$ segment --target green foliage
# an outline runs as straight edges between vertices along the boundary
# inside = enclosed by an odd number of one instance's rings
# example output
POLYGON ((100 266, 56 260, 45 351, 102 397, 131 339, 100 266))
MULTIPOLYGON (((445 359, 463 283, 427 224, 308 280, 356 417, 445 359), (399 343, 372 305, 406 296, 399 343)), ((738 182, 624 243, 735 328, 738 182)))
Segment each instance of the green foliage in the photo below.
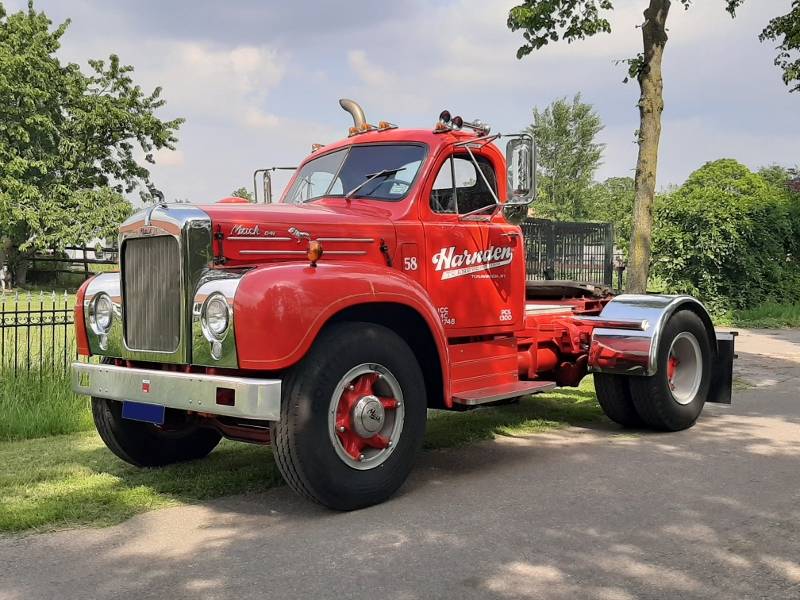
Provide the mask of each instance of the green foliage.
POLYGON ((246 199, 251 202, 255 201, 254 200, 253 195, 251 191, 244 187, 240 187, 232 192, 230 196, 235 197, 246 199))
POLYGON ((615 177, 607 179, 601 183, 595 183, 588 189, 585 201, 586 218, 593 221, 613 223, 615 238, 615 245, 627 252, 631 234, 633 205, 635 196, 634 181, 631 177, 615 177))
POLYGON ((556 42, 562 39, 570 42, 592 36, 600 32, 611 33, 611 27, 603 12, 613 9, 612 0, 527 0, 509 11, 507 25, 513 32, 524 28, 523 37, 527 42, 517 50, 517 58, 521 58, 551 42, 556 42))
POLYGON ((790 12, 772 19, 759 37, 762 42, 766 40, 779 41, 778 52, 774 62, 783 72, 782 78, 786 85, 790 86, 790 92, 800 92, 800 0, 794 0, 790 12))
POLYGON ((564 98, 558 99, 542 111, 533 108, 534 122, 528 129, 536 140, 538 152, 538 201, 535 208, 537 217, 552 218, 564 220, 576 220, 585 218, 587 214, 584 202, 594 174, 601 162, 604 145, 594 140, 603 127, 601 120, 591 105, 581 101, 581 97, 578 93, 571 102, 564 98))
POLYGON ((57 435, 92 429, 93 425, 86 398, 72 394, 69 374, 58 368, 54 370, 39 368, 30 371, 20 368, 15 376, 11 368, 0 368, 0 441, 4 441, 57 435))
POLYGON ((788 194, 782 193, 764 178, 731 159, 722 159, 705 165, 690 176, 685 184, 656 204, 653 246, 654 254, 653 273, 663 281, 669 292, 694 294, 706 302, 716 311, 753 307, 768 301, 795 303, 800 299, 800 265, 796 259, 800 221, 788 194))
POLYGON ((26 10, 9 15, 0 4, 0 172, 0 230, 8 243, 22 252, 83 242, 92 237, 107 237, 130 210, 129 204, 121 195, 138 189, 144 201, 160 195, 151 182, 148 169, 135 158, 141 152, 146 163, 154 163, 153 152, 162 148, 174 148, 176 132, 183 119, 162 121, 155 114, 164 104, 159 87, 148 95, 132 81, 132 67, 123 65, 117 56, 111 55, 108 60, 89 60, 90 74, 84 74, 76 63, 61 64, 57 53, 70 21, 52 29, 50 19, 42 12, 36 12, 31 1, 26 10))
POLYGON ((721 326, 753 328, 800 328, 800 304, 784 304, 769 302, 754 308, 728 311, 715 318, 715 324, 721 326))

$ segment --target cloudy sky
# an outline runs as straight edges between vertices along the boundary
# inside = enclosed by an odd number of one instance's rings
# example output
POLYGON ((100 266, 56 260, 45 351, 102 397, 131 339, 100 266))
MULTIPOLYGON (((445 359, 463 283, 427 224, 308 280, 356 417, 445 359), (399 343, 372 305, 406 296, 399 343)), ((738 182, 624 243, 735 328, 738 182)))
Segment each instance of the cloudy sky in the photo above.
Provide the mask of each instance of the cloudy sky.
MULTIPOLYGON (((328 143, 344 136, 351 120, 336 104, 340 96, 359 100, 371 122, 386 119, 406 127, 431 127, 441 109, 490 122, 494 131, 515 132, 530 124, 532 108, 578 92, 595 107, 605 125, 600 140, 608 145, 597 179, 632 174, 635 160, 634 132, 638 125, 636 84, 623 85, 624 69, 613 61, 634 56, 642 42, 637 28, 645 0, 616 0, 611 34, 572 44, 553 45, 520 61, 514 57, 521 36, 506 29, 507 12, 515 0, 315 0, 136 0, 37 0, 36 5, 58 23, 70 16, 72 24, 63 41, 62 57, 80 63, 114 52, 136 69, 135 79, 146 88, 162 85, 167 103, 162 117, 185 116, 177 152, 160 154, 152 176, 167 198, 210 202, 242 185, 251 186, 254 168, 298 163, 315 143, 328 143)), ((665 103, 659 186, 680 182, 705 161, 731 156, 754 168, 771 163, 800 164, 800 94, 789 94, 772 62, 775 49, 756 40, 769 17, 789 11, 790 0, 747 0, 734 21, 722 10, 723 0, 697 0, 687 13, 675 2, 669 19, 670 38, 665 59, 665 103)), ((3 2, 11 11, 26 4, 21 0, 3 2)))

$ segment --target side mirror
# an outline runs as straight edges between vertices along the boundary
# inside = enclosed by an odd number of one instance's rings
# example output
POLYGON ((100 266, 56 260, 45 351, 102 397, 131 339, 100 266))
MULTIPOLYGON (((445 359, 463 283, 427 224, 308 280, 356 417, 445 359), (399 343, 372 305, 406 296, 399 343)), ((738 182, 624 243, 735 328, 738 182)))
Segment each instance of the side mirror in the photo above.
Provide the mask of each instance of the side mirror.
POLYGON ((527 217, 528 207, 535 197, 536 189, 536 150, 533 138, 527 134, 519 134, 508 141, 506 148, 507 180, 507 198, 503 208, 506 219, 513 224, 519 224, 527 217))
POLYGON ((535 193, 535 148, 533 138, 527 134, 521 134, 509 140, 506 147, 506 156, 508 191, 507 203, 524 203, 528 204, 533 200, 535 193))

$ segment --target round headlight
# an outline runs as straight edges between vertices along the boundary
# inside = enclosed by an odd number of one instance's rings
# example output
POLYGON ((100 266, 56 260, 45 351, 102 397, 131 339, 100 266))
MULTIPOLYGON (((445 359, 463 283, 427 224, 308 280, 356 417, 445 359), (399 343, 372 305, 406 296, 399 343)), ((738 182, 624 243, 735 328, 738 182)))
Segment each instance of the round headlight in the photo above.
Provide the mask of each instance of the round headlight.
POLYGON ((92 323, 96 333, 101 334, 107 333, 110 330, 113 319, 113 304, 111 299, 106 293, 100 293, 95 298, 93 302, 92 319, 92 323))
POLYGON ((226 333, 229 326, 229 307, 224 297, 219 294, 214 294, 207 299, 204 305, 202 313, 202 318, 204 329, 215 339, 222 339, 226 333))

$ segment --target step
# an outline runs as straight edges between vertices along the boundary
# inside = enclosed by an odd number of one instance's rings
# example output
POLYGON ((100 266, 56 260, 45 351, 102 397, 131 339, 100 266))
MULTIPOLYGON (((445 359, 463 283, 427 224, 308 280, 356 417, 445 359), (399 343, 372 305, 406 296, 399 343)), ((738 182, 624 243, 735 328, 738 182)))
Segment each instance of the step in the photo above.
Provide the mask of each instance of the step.
POLYGON ((548 381, 519 381, 511 383, 497 386, 466 391, 457 393, 453 398, 453 402, 457 404, 471 406, 488 403, 510 398, 548 391, 556 388, 556 383, 548 381))

